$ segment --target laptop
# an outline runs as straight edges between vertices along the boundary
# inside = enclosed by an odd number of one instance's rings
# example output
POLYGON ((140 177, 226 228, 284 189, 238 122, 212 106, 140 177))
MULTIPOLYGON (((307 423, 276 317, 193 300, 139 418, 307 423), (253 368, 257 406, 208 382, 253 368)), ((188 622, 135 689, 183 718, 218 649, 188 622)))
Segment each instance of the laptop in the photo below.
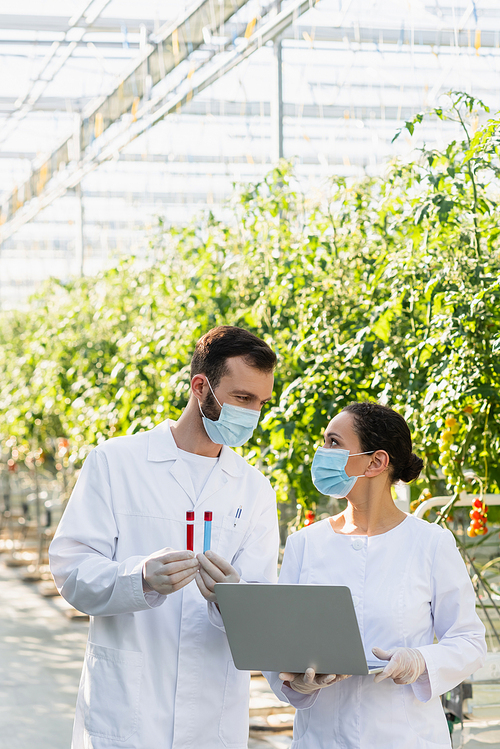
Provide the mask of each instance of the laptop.
POLYGON ((214 587, 236 669, 303 673, 311 666, 317 673, 330 674, 366 675, 381 672, 388 663, 375 659, 366 660, 350 590, 346 586, 269 584, 255 583, 243 584, 219 583, 214 587))

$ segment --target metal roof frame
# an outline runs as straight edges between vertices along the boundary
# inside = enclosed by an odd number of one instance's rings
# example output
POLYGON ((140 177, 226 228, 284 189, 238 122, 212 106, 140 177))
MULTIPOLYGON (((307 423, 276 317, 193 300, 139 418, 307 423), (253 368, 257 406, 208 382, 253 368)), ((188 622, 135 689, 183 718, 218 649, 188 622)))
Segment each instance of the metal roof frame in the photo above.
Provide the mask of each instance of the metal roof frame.
MULTIPOLYGON (((199 76, 188 72, 182 83, 180 93, 158 97, 153 99, 134 97, 131 103, 137 102, 137 109, 130 105, 125 111, 132 110, 133 116, 132 121, 122 122, 118 132, 109 141, 93 149, 91 153, 83 154, 83 146, 92 144, 88 122, 93 121, 95 130, 99 114, 109 109, 109 101, 120 89, 120 85, 112 94, 86 114, 74 138, 68 138, 42 165, 32 172, 30 179, 22 185, 23 195, 18 188, 13 192, 0 213, 0 244, 69 189, 76 187, 86 175, 117 153, 146 130, 173 112, 177 112, 196 95, 251 55, 263 45, 281 35, 286 28, 304 12, 314 6, 314 0, 296 0, 266 22, 267 17, 272 15, 272 9, 252 34, 244 38, 240 44, 206 72, 202 70, 199 76), (60 165, 72 164, 65 177, 56 184, 50 185, 50 178, 58 173, 60 165), (79 153, 74 154, 76 140, 79 153)), ((177 33, 177 55, 181 50, 178 30, 185 21, 173 28, 161 29, 157 36, 159 45, 169 40, 172 45, 171 55, 174 51, 173 35, 177 33)), ((125 80, 129 81, 157 48, 149 51, 125 80)), ((182 51, 186 58, 194 48, 189 38, 184 35, 182 51)), ((248 0, 231 0, 231 7, 234 12, 245 4, 248 0)), ((102 114, 101 129, 99 136, 104 134, 104 117, 102 114)), ((120 119, 122 114, 114 116, 108 126, 120 119)), ((229 4, 228 0, 222 0, 224 9, 229 4)), ((209 4, 204 0, 199 3, 199 7, 209 4)), ((202 25, 197 25, 203 40, 202 25)), ((201 61, 199 69, 203 69, 207 64, 201 61)))
MULTIPOLYGON (((44 195, 46 186, 62 167, 72 162, 79 162, 86 149, 126 113, 131 112, 135 119, 141 100, 147 100, 153 86, 163 79, 193 52, 204 43, 204 29, 214 32, 242 7, 248 0, 199 0, 194 7, 190 7, 183 17, 174 24, 165 24, 154 36, 154 44, 147 44, 144 53, 134 60, 130 68, 110 94, 92 101, 84 111, 78 131, 70 136, 46 159, 40 165, 34 165, 30 176, 24 184, 14 190, 0 210, 0 227, 11 221, 16 213, 27 203, 44 195)), ((0 241, 10 234, 4 225, 0 241)), ((66 48, 68 57, 73 48, 71 44, 66 48)))

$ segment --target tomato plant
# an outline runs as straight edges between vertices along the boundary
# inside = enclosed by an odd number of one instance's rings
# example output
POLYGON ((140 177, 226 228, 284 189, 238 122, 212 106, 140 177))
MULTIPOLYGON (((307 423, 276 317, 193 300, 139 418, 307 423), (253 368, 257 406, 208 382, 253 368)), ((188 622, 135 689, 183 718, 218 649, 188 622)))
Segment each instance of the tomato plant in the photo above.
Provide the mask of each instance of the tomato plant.
MULTIPOLYGON (((319 497, 310 480, 310 462, 329 419, 349 401, 375 398, 399 410, 409 421, 417 450, 425 459, 425 474, 414 491, 415 498, 422 489, 456 497, 468 476, 474 492, 500 490, 500 269, 498 197, 500 119, 493 117, 474 131, 477 111, 485 106, 465 94, 451 94, 448 107, 434 110, 429 116, 455 119, 464 135, 441 150, 423 148, 409 163, 390 162, 382 175, 350 182, 333 176, 321 200, 306 198, 298 190, 291 166, 283 161, 257 184, 236 186, 232 202, 233 220, 222 221, 204 214, 185 226, 167 227, 161 222, 143 258, 129 258, 91 278, 47 282, 26 309, 2 315, 0 330, 0 435, 7 460, 24 461, 28 453, 40 447, 57 462, 58 439, 68 440, 63 460, 79 465, 92 445, 110 437, 150 428, 166 417, 177 418, 189 395, 189 360, 197 338, 216 324, 233 324, 249 328, 269 342, 279 355, 275 395, 245 453, 271 477, 280 498, 314 509, 319 497)), ((405 126, 412 133, 425 117, 420 114, 405 126)))

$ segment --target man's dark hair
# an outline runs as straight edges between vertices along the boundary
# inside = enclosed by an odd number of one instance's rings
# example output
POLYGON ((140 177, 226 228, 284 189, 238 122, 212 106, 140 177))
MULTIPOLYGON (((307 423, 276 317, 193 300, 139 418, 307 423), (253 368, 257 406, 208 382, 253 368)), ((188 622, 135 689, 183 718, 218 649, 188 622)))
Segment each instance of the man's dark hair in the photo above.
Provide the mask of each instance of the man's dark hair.
POLYGON ((197 374, 204 374, 208 379, 211 385, 215 389, 223 376, 227 373, 227 359, 239 356, 243 357, 247 364, 263 372, 270 372, 274 370, 277 362, 276 354, 272 350, 265 342, 249 331, 233 326, 218 326, 208 332, 198 340, 191 363, 191 379, 197 374))

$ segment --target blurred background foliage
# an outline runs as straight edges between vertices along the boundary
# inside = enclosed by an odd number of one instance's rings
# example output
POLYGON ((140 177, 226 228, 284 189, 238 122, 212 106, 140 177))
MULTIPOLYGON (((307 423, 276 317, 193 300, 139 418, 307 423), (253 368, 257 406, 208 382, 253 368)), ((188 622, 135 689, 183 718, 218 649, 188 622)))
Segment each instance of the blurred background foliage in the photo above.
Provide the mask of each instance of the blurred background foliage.
MULTIPOLYGON (((435 494, 456 493, 464 488, 464 470, 473 481, 471 491, 500 492, 500 267, 498 198, 500 123, 497 115, 477 129, 477 112, 482 103, 458 93, 450 95, 448 108, 433 110, 432 116, 460 119, 465 137, 440 151, 422 149, 411 163, 390 163, 383 175, 351 183, 334 177, 320 200, 307 199, 296 190, 292 166, 282 161, 261 183, 234 188, 234 221, 224 224, 209 214, 184 227, 159 227, 146 259, 126 258, 96 277, 48 282, 25 310, 2 314, 0 322, 0 438, 12 471, 18 463, 34 461, 55 472, 79 466, 91 447, 107 438, 150 428, 167 417, 177 418, 189 396, 189 362, 197 338, 216 324, 233 324, 248 328, 264 338, 279 354, 275 396, 244 454, 270 476, 280 499, 313 509, 320 498, 311 483, 309 466, 330 417, 352 400, 377 399, 399 410, 410 423, 417 451, 425 460, 425 473, 413 491, 414 499, 425 488, 435 494), (441 440, 448 419, 455 419, 452 435, 441 440)), ((412 133, 424 116, 419 115, 405 126, 412 133)))

